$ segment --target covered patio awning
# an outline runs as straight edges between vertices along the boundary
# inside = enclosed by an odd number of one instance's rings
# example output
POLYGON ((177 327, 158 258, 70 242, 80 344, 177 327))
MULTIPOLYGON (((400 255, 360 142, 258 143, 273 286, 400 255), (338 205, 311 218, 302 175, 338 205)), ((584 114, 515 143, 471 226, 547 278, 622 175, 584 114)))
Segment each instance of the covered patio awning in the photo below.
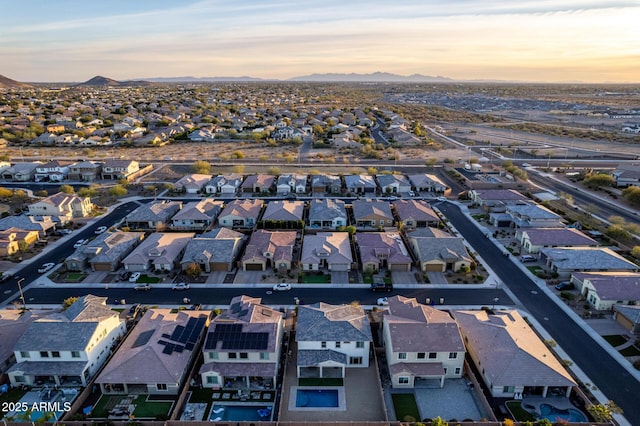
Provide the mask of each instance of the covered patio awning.
POLYGON ((418 377, 423 377, 438 378, 445 375, 443 364, 439 362, 435 363, 402 363, 394 364, 389 367, 390 372, 392 375, 404 373, 408 373, 418 377))
POLYGON ((297 363, 298 367, 316 367, 329 361, 330 361, 347 366, 347 355, 333 350, 299 350, 297 356, 297 363))
POLYGON ((86 362, 78 361, 71 362, 59 361, 46 362, 40 361, 26 361, 14 365, 7 371, 8 373, 17 372, 31 376, 82 376, 83 372, 86 367, 86 362))
POLYGON ((203 364, 199 371, 199 374, 211 372, 217 373, 222 376, 245 376, 268 377, 274 377, 277 373, 277 367, 276 363, 236 363, 214 362, 203 364))

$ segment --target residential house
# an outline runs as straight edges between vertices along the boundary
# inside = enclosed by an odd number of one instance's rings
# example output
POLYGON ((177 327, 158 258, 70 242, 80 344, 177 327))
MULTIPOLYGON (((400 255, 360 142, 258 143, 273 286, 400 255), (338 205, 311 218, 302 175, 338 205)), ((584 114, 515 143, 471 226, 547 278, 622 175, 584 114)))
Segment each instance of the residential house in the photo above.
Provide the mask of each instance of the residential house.
POLYGON ((241 186, 242 192, 263 193, 267 193, 271 192, 275 181, 275 177, 271 175, 263 174, 259 174, 255 175, 251 175, 247 176, 241 186))
POLYGON ((450 191, 450 188, 439 178, 435 175, 431 174, 416 174, 412 175, 409 175, 409 180, 414 189, 419 192, 424 192, 422 191, 444 194, 450 191))
POLYGON ((398 127, 394 128, 390 127, 386 134, 391 141, 402 146, 407 146, 420 145, 423 143, 421 139, 406 130, 398 127))
POLYGON ((615 305, 640 305, 640 273, 632 272, 576 272, 571 275, 571 281, 591 307, 595 310, 612 310, 615 305))
POLYGON ((189 377, 190 368, 196 359, 203 336, 211 315, 211 311, 201 310, 178 310, 151 308, 142 317, 97 377, 95 382, 103 394, 138 394, 161 395, 178 395, 189 377))
POLYGON ((418 303, 416 299, 399 296, 394 296, 387 299, 388 303, 383 319, 382 337, 384 345, 388 369, 391 376, 391 384, 393 388, 412 388, 424 386, 431 386, 434 381, 442 388, 447 378, 461 378, 465 359, 465 346, 456 321, 446 312, 418 303))
POLYGON ((595 247, 567 247, 563 248, 546 248, 540 250, 542 261, 548 270, 562 278, 568 278, 572 273, 579 272, 640 272, 640 266, 626 259, 609 248, 595 247))
POLYGON ((380 200, 366 199, 368 200, 354 200, 352 203, 353 214, 355 219, 357 228, 369 228, 392 227, 394 223, 394 219, 391 210, 389 202, 380 200))
POLYGON ((452 315, 458 324, 466 345, 467 352, 492 396, 499 398, 521 398, 525 395, 546 397, 559 395, 569 398, 572 388, 577 385, 565 368, 516 310, 498 311, 494 313, 484 310, 479 311, 453 311, 452 315))
POLYGON ((267 229, 272 229, 276 228, 285 229, 299 229, 304 227, 303 216, 305 203, 302 201, 275 200, 277 201, 270 201, 267 205, 260 222, 263 227, 267 229))
POLYGON ((174 185, 175 191, 183 192, 189 194, 197 194, 201 192, 204 188, 207 183, 211 180, 211 176, 204 174, 191 174, 183 177, 178 180, 174 185))
POLYGON ((68 222, 76 218, 83 218, 89 216, 93 210, 94 206, 89 197, 82 197, 72 194, 58 192, 28 206, 28 214, 34 216, 51 216, 63 224, 68 222))
POLYGON ((222 209, 224 202, 208 198, 203 200, 186 203, 171 219, 171 228, 174 230, 192 230, 196 231, 206 229, 215 223, 216 218, 222 209))
POLYGON ((92 182, 97 180, 101 177, 102 171, 102 164, 100 163, 88 161, 83 161, 70 165, 69 168, 68 179, 72 181, 92 182))
MULTIPOLYGON (((545 207, 534 202, 523 202, 519 203, 511 204, 505 206, 505 215, 510 216, 512 226, 516 228, 555 228, 563 226, 562 217, 545 207)), ((496 227, 498 221, 496 218, 501 216, 498 214, 490 213, 490 220, 496 227)))
POLYGON ((538 253, 541 248, 564 247, 595 247, 599 245, 598 242, 584 234, 580 231, 574 228, 562 227, 564 228, 519 228, 516 234, 516 239, 521 245, 523 249, 529 253, 538 253))
POLYGON ((12 228, 29 231, 37 231, 39 238, 45 238, 47 233, 56 228, 56 222, 54 222, 51 216, 37 216, 39 217, 24 215, 12 215, 0 219, 0 230, 8 230, 12 228))
POLYGON ((297 376, 301 378, 345 378, 347 368, 368 368, 369 364, 372 335, 368 316, 361 305, 332 305, 322 302, 311 305, 299 305, 296 330, 296 341, 298 346, 297 359, 297 376))
POLYGON ((36 169, 41 163, 16 163, 2 171, 2 179, 9 180, 21 182, 26 182, 33 181, 35 177, 36 169))
POLYGON ((139 162, 135 160, 120 160, 112 159, 105 161, 102 167, 102 179, 109 180, 115 180, 128 179, 132 175, 140 170, 139 162))
POLYGON ((397 200, 391 203, 398 219, 398 223, 402 228, 409 229, 432 227, 437 227, 440 222, 440 218, 426 201, 409 199, 410 200, 397 200))
POLYGON ((320 199, 312 199, 309 203, 309 225, 311 229, 336 229, 339 227, 347 225, 347 214, 344 201, 337 199, 331 199, 324 198, 320 199))
POLYGON ((411 189, 411 184, 406 176, 399 174, 380 174, 376 176, 380 189, 383 194, 393 194, 408 193, 411 189))
POLYGON ((231 174, 229 175, 219 175, 211 179, 205 186, 205 192, 208 194, 213 194, 217 193, 231 195, 237 193, 242 183, 243 177, 237 174, 231 174))
POLYGON ((251 236, 242 259, 242 266, 244 271, 265 271, 270 267, 282 274, 292 269, 293 257, 293 249, 295 245, 297 236, 296 231, 276 231, 258 230, 253 232, 251 236))
POLYGON ((58 386, 67 385, 86 386, 107 359, 111 350, 126 331, 125 323, 118 313, 107 306, 107 297, 101 297, 85 294, 64 311, 50 314, 31 323, 15 345, 14 351, 16 362, 7 372, 13 387, 25 385, 32 386, 42 383, 58 386))
POLYGON ((159 200, 146 204, 141 205, 130 213, 124 218, 126 226, 135 230, 164 230, 169 224, 171 219, 182 207, 182 201, 159 200))
POLYGON ((311 183, 312 193, 319 194, 340 194, 342 191, 342 185, 341 181, 340 176, 331 175, 323 174, 319 174, 311 176, 311 183))
POLYGON ((0 231, 0 256, 10 256, 35 244, 39 239, 39 233, 35 230, 25 230, 17 228, 8 228, 8 229, 0 231))
POLYGON ((304 237, 301 257, 301 263, 304 271, 317 271, 321 269, 327 269, 330 271, 350 271, 353 263, 353 259, 348 232, 320 232, 315 235, 307 235, 304 237))
POLYGON ((348 193, 355 194, 371 194, 375 193, 377 189, 377 185, 373 176, 361 174, 359 175, 345 175, 344 178, 345 183, 345 187, 348 193))
POLYGON ((219 224, 224 227, 245 228, 252 228, 256 225, 264 204, 263 199, 236 199, 227 204, 218 217, 219 224))
POLYGON ((444 231, 434 228, 424 228, 407 233, 407 237, 416 258, 421 271, 426 272, 444 272, 448 270, 457 272, 464 268, 470 268, 473 262, 461 238, 452 236, 444 231))
POLYGON ((407 272, 411 270, 412 260, 399 233, 395 232, 361 232, 354 235, 354 240, 359 250, 362 270, 376 273, 384 269, 391 271, 403 271, 407 272))
POLYGON ((615 320, 631 333, 636 335, 640 334, 640 306, 636 305, 623 305, 617 304, 613 306, 614 312, 613 316, 615 320))
POLYGON ((276 182, 276 189, 277 193, 282 194, 294 193, 297 194, 302 194, 307 192, 307 175, 297 174, 286 174, 279 176, 276 182))
POLYGON ((208 273, 215 271, 229 271, 233 270, 240 251, 247 238, 244 234, 225 228, 217 228, 197 236, 188 242, 181 260, 181 267, 183 271, 188 269, 190 265, 194 264, 198 265, 201 271, 208 273))
POLYGON ((122 262, 126 271, 134 272, 173 271, 176 265, 180 265, 180 260, 189 241, 194 237, 195 233, 167 233, 157 232, 151 234, 130 253, 122 262))
POLYGON ((101 234, 86 244, 82 245, 65 259, 64 263, 68 271, 82 271, 89 265, 92 271, 107 271, 114 272, 120 267, 123 260, 144 238, 144 232, 126 232, 118 231, 116 232, 108 232, 101 234))
POLYGON ((43 312, 31 310, 31 309, 23 311, 18 309, 0 309, 0 377, 2 382, 5 382, 6 374, 9 368, 16 363, 16 357, 14 351, 15 346, 24 332, 25 332, 31 323, 43 315, 43 312))
POLYGON ((640 165, 636 164, 620 164, 611 174, 615 180, 615 186, 618 187, 640 186, 640 165))
POLYGON ((203 387, 218 389, 227 388, 253 390, 276 389, 278 373, 280 369, 281 351, 284 332, 284 322, 283 313, 261 303, 261 299, 247 296, 236 296, 231 301, 229 308, 210 323, 206 336, 203 349, 204 361, 199 371, 203 387))
POLYGON ((521 202, 525 202, 529 199, 522 194, 515 190, 509 189, 473 189, 469 191, 469 198, 476 204, 482 207, 487 211, 498 212, 504 212, 507 205, 514 204, 521 202))
POLYGON ((36 172, 34 178, 36 182, 45 181, 57 182, 61 182, 68 178, 69 170, 69 165, 72 163, 56 160, 52 160, 47 163, 38 165, 36 168, 36 172))

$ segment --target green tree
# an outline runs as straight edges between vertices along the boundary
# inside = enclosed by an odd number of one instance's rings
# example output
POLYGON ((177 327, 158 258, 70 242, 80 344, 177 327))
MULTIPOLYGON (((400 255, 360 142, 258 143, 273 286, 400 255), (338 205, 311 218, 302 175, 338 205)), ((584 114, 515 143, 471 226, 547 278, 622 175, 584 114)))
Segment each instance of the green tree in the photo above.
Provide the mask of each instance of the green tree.
POLYGON ((604 187, 608 187, 612 186, 615 182, 614 178, 611 175, 603 173, 599 173, 595 174, 592 174, 588 176, 583 180, 583 184, 589 188, 598 189, 604 187))
POLYGON ((194 173, 201 174, 209 174, 210 172, 211 167, 210 163, 206 161, 198 160, 197 162, 196 160, 192 166, 192 171, 193 169, 194 173))
POLYGON ((245 154, 240 150, 237 150, 232 153, 232 157, 233 157, 237 159, 243 159, 245 158, 245 154))
POLYGON ((65 310, 67 309, 76 302, 79 298, 77 297, 70 297, 68 298, 63 300, 62 305, 63 310, 65 310))
POLYGON ((199 276, 201 272, 200 266, 193 262, 187 265, 184 271, 187 276, 194 278, 199 276))
POLYGON ((128 192, 126 188, 120 185, 118 185, 109 189, 109 195, 117 197, 121 197, 126 195, 128 192))
POLYGON ((272 166, 268 168, 267 173, 271 175, 276 175, 276 176, 281 174, 281 169, 275 166, 272 166))
POLYGON ((630 254, 637 259, 640 259, 640 246, 634 246, 631 250, 630 254))
POLYGON ((73 194, 75 193, 75 189, 70 185, 64 184, 60 186, 60 192, 62 192, 68 194, 73 194))
POLYGON ((9 198, 13 196, 13 192, 11 189, 3 188, 5 187, 0 187, 0 198, 5 199, 9 198))
POLYGON ((611 422, 614 414, 623 414, 623 410, 614 403, 615 402, 611 400, 604 404, 591 405, 588 409, 589 412, 594 418, 597 422, 611 422))
POLYGON ((45 189, 34 192, 34 195, 38 197, 47 197, 48 195, 48 194, 47 190, 43 190, 45 189))
POLYGON ((640 187, 636 186, 630 186, 622 191, 622 195, 631 203, 635 205, 640 205, 640 187))
POLYGON ((97 195, 97 190, 96 188, 92 186, 93 187, 83 187, 78 190, 77 195, 81 197, 89 197, 89 198, 98 196, 97 195))

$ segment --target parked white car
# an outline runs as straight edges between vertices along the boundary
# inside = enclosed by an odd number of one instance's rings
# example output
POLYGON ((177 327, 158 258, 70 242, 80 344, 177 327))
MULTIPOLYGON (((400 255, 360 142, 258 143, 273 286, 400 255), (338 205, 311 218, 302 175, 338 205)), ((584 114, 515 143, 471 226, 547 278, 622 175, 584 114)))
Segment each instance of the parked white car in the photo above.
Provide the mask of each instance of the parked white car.
POLYGON ((273 291, 288 291, 292 289, 291 284, 285 283, 280 283, 273 286, 273 291))
POLYGON ((129 278, 129 282, 133 283, 137 282, 141 275, 141 273, 139 272, 134 272, 129 278))
POLYGON ((377 299, 377 305, 380 306, 388 306, 388 298, 386 297, 382 297, 377 299))
POLYGON ((99 234, 103 233, 107 231, 108 227, 104 226, 101 226, 97 228, 96 227, 95 234, 99 234))
POLYGON ((183 290, 187 290, 191 287, 189 285, 183 282, 179 283, 178 283, 172 286, 172 290, 177 290, 179 291, 183 290))
POLYGON ((55 267, 55 263, 46 263, 42 265, 41 266, 37 271, 39 272, 37 273, 45 273, 52 269, 55 267))
POLYGON ((89 241, 85 239, 81 239, 77 241, 76 242, 73 247, 77 249, 88 242, 89 241))

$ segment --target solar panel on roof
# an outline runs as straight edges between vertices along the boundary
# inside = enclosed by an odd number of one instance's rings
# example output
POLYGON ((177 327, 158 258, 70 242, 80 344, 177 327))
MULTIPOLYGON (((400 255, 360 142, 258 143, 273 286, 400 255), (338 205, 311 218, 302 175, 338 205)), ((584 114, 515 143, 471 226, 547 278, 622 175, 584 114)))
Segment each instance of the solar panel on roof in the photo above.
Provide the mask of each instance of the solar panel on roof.
POLYGON ((168 343, 165 347, 163 351, 164 354, 168 354, 169 355, 173 352, 174 346, 174 344, 170 343, 168 343))
POLYGON ((158 344, 162 345, 166 345, 169 343, 163 340, 159 340, 158 343, 158 344))
POLYGON ((163 338, 170 339, 171 337, 172 336, 166 333, 163 333, 162 336, 163 338))
POLYGON ((185 349, 191 351, 194 349, 195 345, 192 343, 188 343, 185 345, 185 349))
POLYGON ((178 340, 180 336, 183 332, 184 330, 184 326, 180 325, 177 325, 174 330, 171 336, 171 340, 178 341, 178 340))
POLYGON ((177 345, 174 347, 174 351, 178 353, 182 353, 184 348, 182 345, 177 345))

